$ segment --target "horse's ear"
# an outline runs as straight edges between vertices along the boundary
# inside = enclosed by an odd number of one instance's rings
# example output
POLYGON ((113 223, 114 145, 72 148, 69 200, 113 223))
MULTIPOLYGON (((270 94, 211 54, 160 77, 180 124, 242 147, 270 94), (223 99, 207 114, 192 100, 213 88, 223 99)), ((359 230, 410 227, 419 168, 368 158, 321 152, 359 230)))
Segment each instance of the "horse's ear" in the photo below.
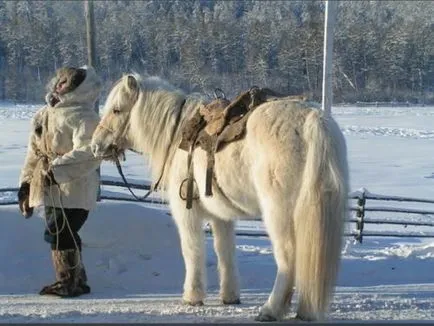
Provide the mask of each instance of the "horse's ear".
POLYGON ((130 75, 128 75, 127 78, 127 86, 129 90, 133 91, 137 91, 139 88, 138 82, 134 76, 130 75))

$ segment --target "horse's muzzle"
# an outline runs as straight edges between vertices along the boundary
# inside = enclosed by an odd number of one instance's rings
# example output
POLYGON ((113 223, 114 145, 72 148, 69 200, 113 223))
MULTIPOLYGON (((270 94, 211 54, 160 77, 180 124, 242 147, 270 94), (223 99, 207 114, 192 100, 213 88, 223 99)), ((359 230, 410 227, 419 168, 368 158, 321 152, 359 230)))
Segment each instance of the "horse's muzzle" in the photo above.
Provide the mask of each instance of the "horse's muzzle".
POLYGON ((112 144, 105 148, 103 148, 98 144, 91 144, 91 150, 94 156, 94 157, 109 160, 114 159, 117 157, 123 157, 123 150, 120 150, 116 145, 112 144))
POLYGON ((104 148, 104 147, 98 144, 93 144, 95 143, 91 144, 91 150, 93 154, 96 158, 105 158, 112 155, 116 150, 114 145, 110 145, 110 146, 104 148))
POLYGON ((101 153, 101 149, 99 145, 97 144, 92 143, 91 146, 91 150, 93 154, 95 157, 99 157, 102 156, 101 153))

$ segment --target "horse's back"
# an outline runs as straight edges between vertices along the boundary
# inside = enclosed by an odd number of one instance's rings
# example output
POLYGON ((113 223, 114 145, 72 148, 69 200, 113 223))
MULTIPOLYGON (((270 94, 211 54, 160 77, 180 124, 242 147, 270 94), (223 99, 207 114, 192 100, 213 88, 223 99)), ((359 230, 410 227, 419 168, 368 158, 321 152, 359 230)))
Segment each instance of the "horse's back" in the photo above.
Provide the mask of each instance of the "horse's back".
POLYGON ((278 100, 266 102, 257 107, 251 115, 247 124, 247 128, 248 132, 253 132, 264 133, 267 138, 273 138, 275 137, 284 141, 289 131, 302 128, 308 114, 317 109, 305 102, 303 102, 281 99, 283 100, 278 100))
POLYGON ((246 130, 246 145, 252 149, 252 160, 256 161, 261 160, 272 161, 283 164, 302 164, 305 147, 303 139, 303 128, 307 115, 315 109, 310 107, 303 102, 280 100, 266 102, 258 107, 251 115, 247 123, 246 130))
MULTIPOLYGON (((215 167, 214 171, 219 190, 226 194, 221 199, 218 195, 218 191, 211 197, 201 198, 206 202, 206 206, 216 215, 226 215, 221 208, 227 198, 244 213, 235 215, 255 216, 261 212, 261 198, 272 196, 277 200, 291 205, 296 199, 298 195, 298 187, 302 182, 301 177, 306 160, 307 144, 303 137, 306 119, 310 113, 315 112, 321 113, 317 108, 302 102, 278 100, 263 103, 254 110, 247 121, 245 137, 229 144, 215 155, 215 167)), ((200 149, 195 155, 195 174, 200 193, 204 193, 206 165, 206 153, 200 149)))
MULTIPOLYGON (((268 193, 278 199, 297 197, 297 186, 300 182, 300 176, 303 169, 305 158, 305 145, 302 138, 304 121, 309 113, 313 111, 305 105, 289 101, 276 100, 264 103, 256 108, 251 114, 247 122, 245 137, 239 141, 232 142, 216 154, 215 173, 219 186, 229 199, 243 210, 247 216, 254 216, 261 211, 261 198, 267 197, 268 193)), ((203 163, 197 166, 197 173, 204 175, 206 158, 204 152, 200 160, 203 163)), ((207 201, 212 201, 212 198, 203 198, 207 201)))
POLYGON ((268 150, 274 152, 278 149, 285 151, 289 150, 291 152, 302 150, 299 146, 304 147, 303 130, 307 118, 309 114, 313 113, 318 117, 318 122, 323 124, 330 131, 327 135, 333 138, 338 142, 343 141, 343 136, 335 120, 330 116, 325 117, 323 112, 317 103, 291 100, 280 99, 263 103, 254 110, 249 118, 246 128, 246 138, 248 142, 255 143, 259 147, 266 146, 268 150), (298 148, 290 148, 294 146, 298 148))
MULTIPOLYGON (((339 127, 332 117, 325 117, 322 110, 313 103, 287 100, 277 100, 264 103, 255 109, 247 123, 245 144, 249 154, 249 164, 255 170, 253 175, 259 175, 256 179, 271 180, 269 186, 273 186, 272 180, 276 179, 274 184, 288 191, 301 182, 301 177, 306 161, 306 155, 309 144, 312 140, 306 136, 306 130, 313 121, 326 131, 322 135, 327 138, 333 146, 338 158, 346 157, 345 141, 339 127), (266 174, 272 175, 267 177, 261 177, 266 174)), ((266 182, 262 182, 262 186, 266 186, 266 182)), ((343 168, 346 163, 342 162, 343 168)))

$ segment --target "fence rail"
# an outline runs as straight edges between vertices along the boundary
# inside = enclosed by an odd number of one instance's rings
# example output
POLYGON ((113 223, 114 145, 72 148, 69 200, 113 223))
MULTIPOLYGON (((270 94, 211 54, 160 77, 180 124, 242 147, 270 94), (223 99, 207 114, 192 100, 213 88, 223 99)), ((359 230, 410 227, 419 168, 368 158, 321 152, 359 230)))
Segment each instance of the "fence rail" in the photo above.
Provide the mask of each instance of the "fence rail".
POLYGON ((382 101, 366 102, 358 101, 354 104, 359 107, 411 107, 409 106, 416 107, 423 107, 426 105, 423 103, 411 103, 407 101, 408 102, 393 102, 395 101, 387 102, 386 101, 380 102, 382 101))
MULTIPOLYGON (((121 196, 101 195, 100 198, 102 200, 112 200, 130 202, 137 202, 136 199, 129 195, 121 196)), ((121 181, 109 180, 102 180, 100 185, 107 186, 120 187, 125 188, 125 184, 121 181)), ((130 188, 140 190, 150 190, 150 183, 139 184, 135 183, 129 183, 130 188)), ((151 198, 140 201, 144 203, 156 204, 167 205, 167 202, 160 200, 156 200, 151 198)), ((0 200, 0 206, 14 205, 18 204, 18 200, 14 199, 15 200, 3 200, 5 201, 0 200)), ((17 187, 8 187, 6 188, 0 188, 0 193, 11 192, 18 192, 19 188, 17 187)))
MULTIPOLYGON (((409 214, 415 214, 420 217, 429 218, 432 214, 434 217, 434 210, 426 210, 422 209, 376 206, 366 207, 367 201, 374 202, 390 202, 434 204, 434 200, 395 196, 391 196, 372 194, 367 189, 361 189, 363 190, 350 193, 348 199, 356 201, 356 206, 350 207, 350 210, 355 216, 347 218, 346 222, 355 224, 355 229, 349 232, 345 232, 345 236, 350 236, 362 244, 364 237, 391 237, 422 238, 434 238, 434 222, 428 221, 417 221, 413 219, 381 218, 374 215, 367 218, 366 214, 381 213, 409 214), (378 224, 396 226, 401 226, 405 228, 409 226, 416 227, 433 228, 430 232, 422 231, 405 232, 381 231, 370 231, 365 230, 365 226, 371 224, 378 224)), ((117 193, 116 195, 101 195, 101 200, 109 200, 129 202, 137 202, 137 200, 128 194, 117 193)), ((242 236, 267 237, 266 231, 260 230, 237 230, 236 235, 242 236)), ((121 181, 113 180, 101 180, 102 186, 111 187, 120 187, 125 188, 125 184, 121 181)), ((130 188, 138 190, 150 190, 150 182, 146 182, 142 184, 134 183, 130 183, 130 188)), ((167 205, 167 203, 158 198, 147 198, 141 202, 150 204, 163 205, 167 205)), ((8 187, 6 188, 0 188, 0 193, 14 192, 15 194, 19 189, 16 187, 8 187)), ((18 204, 17 200, 0 200, 0 206, 18 204)), ((206 232, 211 233, 211 229, 207 228, 206 232)))

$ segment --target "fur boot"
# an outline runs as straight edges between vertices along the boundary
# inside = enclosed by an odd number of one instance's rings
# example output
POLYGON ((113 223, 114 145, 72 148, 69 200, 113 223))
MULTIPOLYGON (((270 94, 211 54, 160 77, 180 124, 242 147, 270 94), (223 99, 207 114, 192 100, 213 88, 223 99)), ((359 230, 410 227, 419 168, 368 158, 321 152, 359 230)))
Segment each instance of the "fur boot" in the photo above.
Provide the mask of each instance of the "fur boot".
POLYGON ((89 285, 87 283, 87 276, 82 260, 81 251, 79 254, 79 259, 78 278, 78 291, 79 291, 83 292, 80 294, 86 294, 90 293, 91 289, 89 285))
POLYGON ((40 292, 41 295, 56 295, 62 297, 74 297, 91 292, 90 291, 90 287, 86 284, 87 278, 81 259, 81 255, 79 251, 74 249, 70 249, 66 250, 52 250, 52 258, 56 276, 56 282, 43 288, 40 292))

